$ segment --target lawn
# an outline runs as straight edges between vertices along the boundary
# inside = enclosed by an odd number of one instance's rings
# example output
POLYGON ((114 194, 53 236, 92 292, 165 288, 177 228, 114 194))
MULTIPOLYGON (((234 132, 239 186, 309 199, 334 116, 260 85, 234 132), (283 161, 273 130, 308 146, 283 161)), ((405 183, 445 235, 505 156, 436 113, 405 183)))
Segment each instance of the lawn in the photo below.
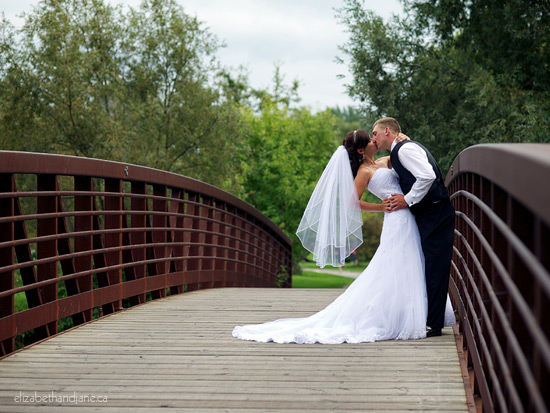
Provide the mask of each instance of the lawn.
POLYGON ((305 270, 299 275, 292 275, 292 288, 345 288, 355 280, 352 278, 312 272, 305 270))
MULTIPOLYGON (((365 269, 368 264, 368 262, 359 263, 356 265, 352 263, 349 262, 348 261, 344 267, 342 267, 342 270, 347 271, 360 273, 361 272, 365 269)), ((308 268, 319 268, 314 262, 310 261, 305 261, 307 262, 300 262, 300 264, 299 264, 302 269, 307 271, 308 268)), ((331 266, 327 266, 323 269, 337 270, 337 268, 331 266)))

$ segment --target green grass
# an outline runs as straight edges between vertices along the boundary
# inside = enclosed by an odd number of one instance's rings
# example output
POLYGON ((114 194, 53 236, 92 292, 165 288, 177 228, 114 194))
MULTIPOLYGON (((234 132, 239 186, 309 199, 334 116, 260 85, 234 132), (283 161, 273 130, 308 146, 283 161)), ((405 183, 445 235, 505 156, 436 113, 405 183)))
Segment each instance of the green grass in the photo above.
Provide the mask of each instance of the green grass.
MULTIPOLYGON (((347 271, 360 273, 361 272, 365 269, 369 262, 365 263, 361 263, 360 261, 358 265, 356 265, 348 262, 343 268, 342 266, 342 270, 347 271)), ((299 266, 303 269, 314 268, 320 268, 313 262, 307 261, 309 262, 300 262, 299 266)), ((327 266, 323 269, 338 270, 337 268, 331 266, 327 266)))
POLYGON ((337 276, 336 275, 326 274, 304 271, 303 270, 301 275, 292 275, 292 288, 344 288, 351 284, 354 280, 353 278, 337 276))

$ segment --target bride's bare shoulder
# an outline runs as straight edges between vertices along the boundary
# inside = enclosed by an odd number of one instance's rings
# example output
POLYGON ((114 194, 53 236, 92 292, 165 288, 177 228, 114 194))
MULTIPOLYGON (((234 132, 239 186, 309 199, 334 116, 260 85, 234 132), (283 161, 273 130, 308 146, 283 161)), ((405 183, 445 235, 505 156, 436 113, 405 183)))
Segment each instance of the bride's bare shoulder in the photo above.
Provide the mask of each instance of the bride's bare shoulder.
POLYGON ((356 180, 365 184, 365 186, 369 184, 368 183, 372 177, 374 173, 375 170, 364 165, 361 165, 358 170, 357 173, 356 180))
POLYGON ((360 175, 367 177, 368 177, 372 176, 375 170, 376 169, 370 168, 362 164, 359 168, 357 173, 358 177, 360 175))

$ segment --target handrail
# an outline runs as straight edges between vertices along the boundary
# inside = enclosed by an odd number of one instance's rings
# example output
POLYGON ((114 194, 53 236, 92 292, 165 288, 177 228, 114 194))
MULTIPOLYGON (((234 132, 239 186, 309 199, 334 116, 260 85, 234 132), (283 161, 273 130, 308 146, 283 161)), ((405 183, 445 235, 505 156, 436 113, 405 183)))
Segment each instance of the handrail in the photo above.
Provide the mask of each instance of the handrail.
POLYGON ((62 329, 83 324, 108 314, 155 299, 198 289, 221 287, 291 287, 292 242, 280 229, 255 208, 232 195, 208 184, 181 175, 130 164, 70 156, 23 152, 0 151, 0 357, 8 355, 18 348, 57 334, 62 329), (15 299, 27 308, 16 312, 15 299))
POLYGON ((455 242, 451 272, 450 292, 453 303, 459 314, 459 330, 463 337, 464 351, 478 411, 547 412, 550 408, 550 325, 548 318, 550 311, 550 206, 550 144, 484 144, 471 147, 458 154, 447 176, 446 182, 456 214, 455 242))

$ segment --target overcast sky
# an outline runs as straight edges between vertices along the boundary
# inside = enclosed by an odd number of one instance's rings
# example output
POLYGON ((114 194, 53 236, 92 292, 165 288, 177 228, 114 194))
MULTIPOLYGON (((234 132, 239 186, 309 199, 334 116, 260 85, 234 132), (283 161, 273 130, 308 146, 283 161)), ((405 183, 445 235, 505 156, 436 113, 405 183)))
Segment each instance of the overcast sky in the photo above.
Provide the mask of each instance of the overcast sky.
MULTIPOLYGON (((256 89, 271 86, 275 64, 279 63, 288 85, 296 78, 300 83, 299 96, 303 99, 299 104, 309 106, 315 111, 326 107, 356 105, 346 94, 345 84, 351 81, 346 66, 335 62, 337 56, 347 59, 337 48, 347 40, 346 28, 337 21, 335 9, 342 7, 343 0, 177 0, 188 14, 196 16, 227 46, 218 52, 218 57, 223 65, 235 67, 242 65, 248 69, 250 82, 256 89), (339 79, 337 75, 345 75, 345 79, 339 79)), ((22 21, 16 17, 23 12, 29 12, 39 0, 0 0, 0 10, 16 25, 22 21)), ((392 14, 402 14, 402 6, 399 0, 365 0, 365 6, 387 20, 392 14)), ((141 0, 107 0, 112 4, 123 4, 138 8, 141 0)))

